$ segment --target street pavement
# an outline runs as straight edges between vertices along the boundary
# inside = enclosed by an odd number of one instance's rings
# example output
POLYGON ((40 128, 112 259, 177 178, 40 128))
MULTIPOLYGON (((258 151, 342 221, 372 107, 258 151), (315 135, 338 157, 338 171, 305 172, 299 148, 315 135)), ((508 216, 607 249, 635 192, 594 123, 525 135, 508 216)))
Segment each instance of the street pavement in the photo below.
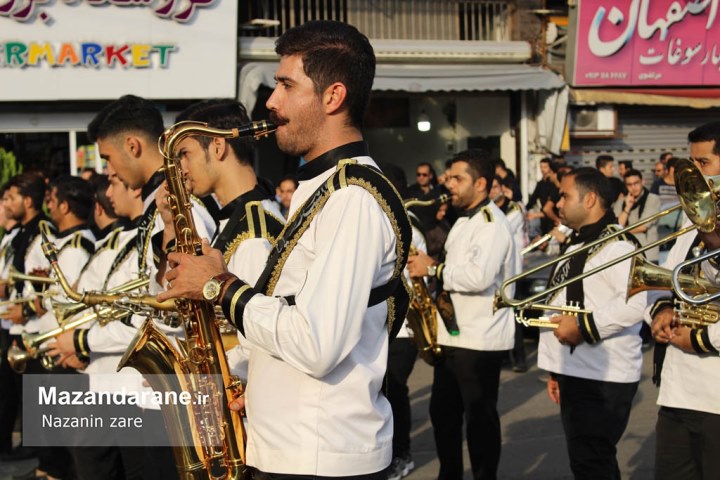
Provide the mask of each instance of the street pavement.
MULTIPOLYGON (((559 407, 548 400, 544 383, 539 380, 543 373, 536 368, 536 342, 527 339, 528 362, 531 367, 526 373, 514 373, 508 366, 502 370, 499 403, 503 434, 503 449, 499 472, 499 479, 523 479, 544 480, 571 479, 564 437, 559 416, 559 407)), ((654 443, 654 428, 657 410, 656 404, 657 392, 650 379, 652 372, 652 350, 644 353, 643 374, 640 386, 636 395, 628 427, 618 446, 618 459, 623 479, 636 480, 653 479, 654 443)), ((409 380, 413 413, 412 438, 412 454, 416 467, 406 480, 428 480, 436 478, 439 464, 436 457, 433 437, 428 415, 432 369, 419 359, 409 380)), ((35 465, 34 460, 0 464, 0 480, 10 480, 12 475, 27 471, 35 465)), ((471 479, 468 458, 465 454, 465 479, 471 479)))

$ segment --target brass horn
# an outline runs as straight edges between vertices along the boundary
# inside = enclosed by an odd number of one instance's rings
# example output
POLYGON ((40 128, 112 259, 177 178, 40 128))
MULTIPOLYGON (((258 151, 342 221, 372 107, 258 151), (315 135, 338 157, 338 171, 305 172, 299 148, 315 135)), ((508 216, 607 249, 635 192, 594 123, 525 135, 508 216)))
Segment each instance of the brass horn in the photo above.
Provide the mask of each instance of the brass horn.
MULTIPOLYGON (((636 249, 602 265, 598 266, 524 299, 511 299, 505 292, 509 286, 525 278, 545 269, 553 267, 581 253, 589 250, 616 237, 623 235, 640 226, 654 221, 681 208, 679 204, 668 208, 617 231, 612 234, 589 243, 579 248, 555 258, 518 275, 511 277, 502 284, 495 303, 496 308, 514 308, 520 310, 546 310, 548 306, 537 302, 575 282, 582 280, 601 271, 674 239, 698 228, 695 224, 681 229, 663 238, 636 249)), ((706 210, 708 205, 697 205, 696 210, 706 210)), ((697 202, 707 202, 709 198, 703 197, 698 197, 697 202)), ((559 310, 563 310, 563 307, 555 307, 559 310)))
MULTIPOLYGON (((82 302, 53 302, 52 308, 58 323, 61 325, 71 317, 80 312, 91 307, 87 304, 82 302)), ((106 293, 110 294, 125 293, 145 287, 149 284, 149 278, 142 277, 127 282, 117 286, 106 293)))
MULTIPOLYGON (((638 293, 650 290, 674 290, 673 281, 673 271, 659 266, 645 259, 644 257, 639 256, 633 258, 631 266, 626 298, 628 299, 638 293)), ((689 292, 693 295, 697 295, 720 292, 720 287, 715 286, 708 280, 696 274, 678 274, 678 281, 683 290, 689 292)))
MULTIPOLYGON (((676 163, 675 172, 675 179, 676 189, 684 211, 693 224, 703 233, 710 233, 716 229, 718 221, 717 203, 720 192, 720 176, 705 176, 694 163, 686 159, 681 159, 676 163)), ((680 263, 674 269, 672 273, 672 280, 673 288, 680 299, 691 305, 702 305, 720 298, 720 291, 708 292, 695 292, 685 289, 682 283, 683 271, 688 267, 697 265, 720 254, 720 249, 716 249, 680 263)))
MULTIPOLYGON (((673 281, 673 271, 654 264, 641 257, 635 257, 632 262, 628 284, 627 299, 642 291, 653 290, 663 290, 667 291, 674 290, 673 281)), ((675 322, 679 325, 691 327, 706 326, 716 323, 720 317, 720 306, 713 303, 695 306, 676 298, 674 302, 675 322)), ((720 288, 714 285, 706 279, 700 277, 696 268, 696 274, 679 274, 677 280, 684 291, 694 295, 710 294, 720 292, 720 288)))
POLYGON ((23 350, 14 343, 8 350, 7 357, 9 366, 17 373, 21 374, 26 371, 28 361, 32 359, 41 358, 41 364, 44 369, 51 370, 55 365, 57 358, 46 355, 50 349, 48 346, 32 351, 23 350))
POLYGON ((26 281, 33 283, 53 284, 57 283, 57 279, 43 276, 35 275, 31 275, 20 272, 13 267, 11 267, 8 274, 8 283, 12 283, 26 281))
POLYGON ((123 303, 127 305, 142 305, 158 311, 168 311, 175 312, 177 308, 174 300, 167 300, 160 303, 155 296, 125 292, 112 292, 92 291, 80 293, 74 290, 67 280, 58 263, 57 258, 57 250, 53 242, 42 231, 42 249, 52 268, 56 275, 59 284, 67 296, 71 299, 88 306, 103 305, 111 305, 123 303))

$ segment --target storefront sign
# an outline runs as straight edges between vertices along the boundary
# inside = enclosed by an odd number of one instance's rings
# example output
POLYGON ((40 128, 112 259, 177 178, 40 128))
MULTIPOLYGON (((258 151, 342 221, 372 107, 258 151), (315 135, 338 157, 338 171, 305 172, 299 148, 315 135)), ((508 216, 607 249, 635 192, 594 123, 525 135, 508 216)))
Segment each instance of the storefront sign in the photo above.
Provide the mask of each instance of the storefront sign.
POLYGON ((720 84, 720 0, 580 0, 576 12, 575 50, 573 74, 573 85, 580 86, 696 86, 720 84))
POLYGON ((0 101, 112 99, 130 93, 154 99, 232 97, 236 96, 237 60, 237 2, 232 0, 0 0, 0 101))

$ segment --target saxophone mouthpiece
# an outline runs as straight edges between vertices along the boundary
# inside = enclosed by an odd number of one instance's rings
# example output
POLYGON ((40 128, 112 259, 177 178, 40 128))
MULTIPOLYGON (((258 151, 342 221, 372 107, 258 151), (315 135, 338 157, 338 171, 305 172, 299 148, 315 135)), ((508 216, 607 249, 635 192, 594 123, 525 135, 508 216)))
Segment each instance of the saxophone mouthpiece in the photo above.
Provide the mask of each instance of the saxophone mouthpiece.
POLYGON ((277 126, 273 123, 266 120, 262 120, 243 125, 235 129, 237 132, 237 137, 253 136, 256 140, 266 136, 277 129, 277 126))

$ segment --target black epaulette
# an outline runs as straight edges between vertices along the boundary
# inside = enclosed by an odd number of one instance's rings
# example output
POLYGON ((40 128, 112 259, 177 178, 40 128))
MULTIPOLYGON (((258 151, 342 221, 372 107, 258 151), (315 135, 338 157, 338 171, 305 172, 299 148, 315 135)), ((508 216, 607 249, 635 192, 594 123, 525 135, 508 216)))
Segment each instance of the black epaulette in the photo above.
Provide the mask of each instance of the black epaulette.
POLYGON ((271 244, 276 239, 284 227, 284 223, 265 209, 260 201, 246 202, 246 217, 248 225, 248 231, 250 234, 250 238, 264 238, 270 240, 271 244))
POLYGON ((94 242, 82 235, 82 232, 76 232, 73 237, 68 243, 70 244, 72 248, 81 249, 85 251, 90 254, 94 254, 95 247, 94 242))
POLYGON ((486 222, 490 223, 494 222, 494 216, 492 211, 489 207, 489 205, 487 205, 481 208, 481 212, 486 222))

